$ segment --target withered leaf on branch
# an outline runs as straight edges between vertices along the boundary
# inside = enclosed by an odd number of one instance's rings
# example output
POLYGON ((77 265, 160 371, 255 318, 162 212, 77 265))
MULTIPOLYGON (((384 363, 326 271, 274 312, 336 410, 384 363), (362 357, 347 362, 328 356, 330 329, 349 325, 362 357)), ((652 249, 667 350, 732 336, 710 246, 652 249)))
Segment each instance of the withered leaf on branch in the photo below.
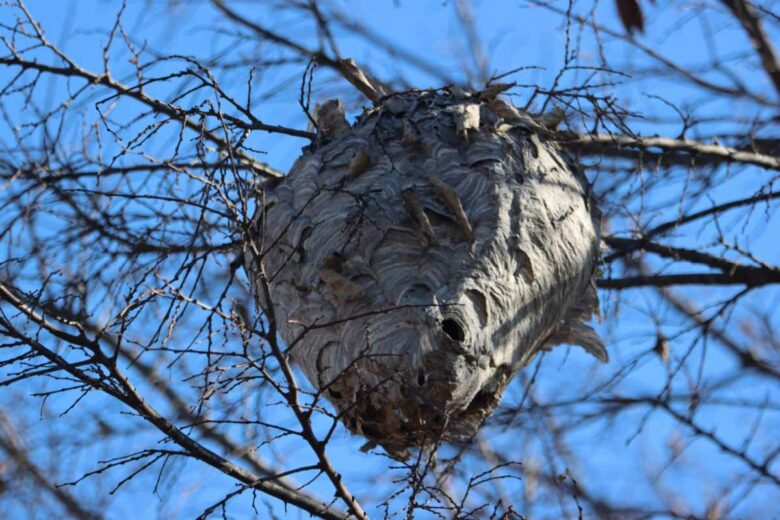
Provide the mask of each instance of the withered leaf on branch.
POLYGON ((617 9, 623 25, 626 30, 632 35, 635 29, 641 34, 644 30, 644 19, 641 7, 639 4, 638 0, 616 0, 617 9))

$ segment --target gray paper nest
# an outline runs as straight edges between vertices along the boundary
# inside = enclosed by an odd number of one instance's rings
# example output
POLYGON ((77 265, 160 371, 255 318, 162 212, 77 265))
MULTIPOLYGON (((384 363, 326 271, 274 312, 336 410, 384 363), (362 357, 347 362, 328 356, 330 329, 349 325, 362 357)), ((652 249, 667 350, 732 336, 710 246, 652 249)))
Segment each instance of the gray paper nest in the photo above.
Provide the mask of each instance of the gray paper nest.
MULTIPOLYGON (((607 350, 586 322, 599 309, 593 279, 599 244, 599 213, 589 200, 586 180, 553 144, 544 141, 542 128, 533 119, 488 92, 472 93, 445 91, 408 91, 387 97, 361 115, 353 127, 346 122, 340 102, 330 101, 318 110, 318 140, 296 163, 287 177, 265 193, 264 237, 255 241, 267 247, 262 261, 277 322, 290 356, 314 386, 335 406, 348 428, 395 455, 405 456, 408 448, 429 446, 440 440, 459 441, 469 440, 498 403, 507 382, 541 350, 563 343, 578 344, 604 362, 607 350)), ((266 309, 269 304, 258 290, 260 304, 266 309)))

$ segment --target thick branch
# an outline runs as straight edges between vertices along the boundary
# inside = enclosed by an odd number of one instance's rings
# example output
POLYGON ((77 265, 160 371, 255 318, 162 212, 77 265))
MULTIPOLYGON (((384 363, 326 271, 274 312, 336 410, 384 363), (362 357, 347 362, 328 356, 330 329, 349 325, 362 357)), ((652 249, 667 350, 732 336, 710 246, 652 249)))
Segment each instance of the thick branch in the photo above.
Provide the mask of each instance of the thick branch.
POLYGON ((675 247, 650 241, 645 238, 635 239, 618 238, 609 236, 604 238, 605 242, 612 247, 619 249, 621 257, 630 251, 641 250, 649 251, 663 257, 706 265, 720 270, 726 273, 752 276, 757 271, 761 271, 770 279, 780 274, 779 270, 766 267, 749 266, 694 250, 675 247))
POLYGON ((780 272, 771 272, 762 268, 747 267, 735 273, 692 273, 661 275, 647 275, 618 278, 601 279, 597 281, 598 287, 609 289, 623 289, 647 286, 660 287, 676 285, 737 285, 758 286, 776 283, 780 283, 780 272))
POLYGON ((561 139, 561 144, 575 153, 582 155, 594 155, 636 159, 645 159, 667 165, 701 166, 734 163, 753 165, 772 170, 780 171, 780 158, 718 145, 664 137, 635 137, 605 134, 583 134, 561 139))

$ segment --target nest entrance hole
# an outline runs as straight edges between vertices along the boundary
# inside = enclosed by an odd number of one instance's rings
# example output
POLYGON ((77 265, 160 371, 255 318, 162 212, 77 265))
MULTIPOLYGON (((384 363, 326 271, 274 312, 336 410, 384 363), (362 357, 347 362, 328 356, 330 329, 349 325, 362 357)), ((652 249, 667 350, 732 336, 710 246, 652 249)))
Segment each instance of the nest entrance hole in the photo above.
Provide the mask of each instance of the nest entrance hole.
POLYGON ((451 318, 447 318, 442 321, 442 330, 448 337, 457 342, 463 342, 465 339, 465 331, 462 325, 456 320, 451 318))

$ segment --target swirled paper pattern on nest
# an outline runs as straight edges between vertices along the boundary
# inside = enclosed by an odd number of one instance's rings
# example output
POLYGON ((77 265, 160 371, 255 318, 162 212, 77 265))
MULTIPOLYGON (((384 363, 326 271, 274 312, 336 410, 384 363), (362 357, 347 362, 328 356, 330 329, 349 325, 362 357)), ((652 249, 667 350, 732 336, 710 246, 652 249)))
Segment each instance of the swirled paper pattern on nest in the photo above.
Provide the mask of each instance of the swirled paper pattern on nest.
MULTIPOLYGON (((408 448, 429 445, 437 440, 468 440, 496 405, 507 382, 541 350, 562 343, 579 344, 603 361, 608 354, 592 329, 585 323, 598 308, 593 276, 600 242, 598 212, 589 199, 587 181, 544 136, 536 122, 504 101, 484 95, 443 91, 414 91, 389 96, 349 126, 337 101, 327 103, 318 111, 319 138, 296 163, 287 177, 266 192, 264 211, 257 228, 264 229, 262 263, 280 333, 289 346, 289 355, 315 387, 334 404, 350 430, 402 457, 408 448)), ((270 303, 260 296, 262 307, 270 303)))

